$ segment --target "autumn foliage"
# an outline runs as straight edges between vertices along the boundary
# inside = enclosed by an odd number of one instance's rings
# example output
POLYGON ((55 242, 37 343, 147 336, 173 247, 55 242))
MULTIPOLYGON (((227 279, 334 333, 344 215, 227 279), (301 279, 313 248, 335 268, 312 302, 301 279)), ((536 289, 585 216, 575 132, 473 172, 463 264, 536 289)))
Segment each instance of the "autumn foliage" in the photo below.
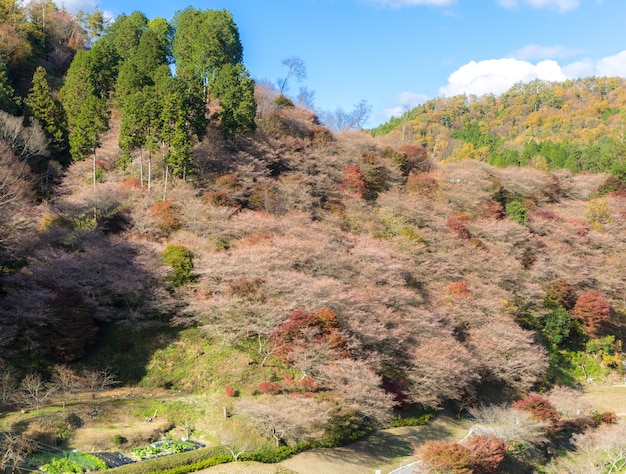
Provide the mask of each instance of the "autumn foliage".
POLYGON ((491 436, 472 436, 463 443, 448 443, 444 441, 427 441, 424 446, 422 457, 430 466, 431 472, 440 473, 469 474, 485 474, 494 473, 506 456, 506 444, 504 440, 491 436))
POLYGON ((561 416, 555 405, 546 398, 541 395, 535 393, 531 393, 524 398, 513 403, 512 406, 516 409, 528 412, 538 421, 549 423, 549 431, 554 432, 559 431, 561 428, 560 424, 561 416))
POLYGON ((610 306, 607 300, 601 292, 597 290, 588 290, 580 295, 576 301, 571 313, 573 317, 581 321, 587 332, 591 335, 597 335, 601 329, 610 319, 610 306))
POLYGON ((336 316, 331 309, 326 308, 314 313, 308 313, 302 309, 294 311, 288 316, 287 320, 276 329, 272 337, 274 340, 280 343, 279 355, 289 360, 292 353, 297 346, 306 345, 315 345, 326 343, 339 354, 347 355, 346 339, 340 334, 340 324, 336 316))
POLYGON ((363 198, 367 192, 367 182, 363 173, 359 167, 355 165, 349 165, 344 168, 342 179, 342 187, 357 196, 363 198))

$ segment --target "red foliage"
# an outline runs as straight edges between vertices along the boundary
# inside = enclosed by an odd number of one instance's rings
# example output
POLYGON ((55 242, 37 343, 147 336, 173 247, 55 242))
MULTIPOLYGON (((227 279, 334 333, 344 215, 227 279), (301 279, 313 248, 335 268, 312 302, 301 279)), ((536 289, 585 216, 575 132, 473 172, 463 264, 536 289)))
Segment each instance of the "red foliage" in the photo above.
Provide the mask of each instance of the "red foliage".
POLYGON ((281 391, 281 387, 280 383, 274 382, 265 381, 260 383, 258 387, 258 391, 263 394, 275 394, 281 391))
POLYGON ((338 350, 339 354, 347 355, 346 340, 339 332, 340 328, 340 324, 332 310, 327 307, 314 314, 308 313, 302 309, 296 310, 289 315, 288 319, 275 330, 272 339, 283 348, 277 354, 287 359, 295 346, 310 343, 320 343, 324 341, 329 343, 331 348, 338 350), (312 340, 307 340, 312 335, 312 340), (304 332, 310 333, 306 336, 304 332))
POLYGON ((141 189, 141 183, 139 179, 130 177, 123 180, 122 180, 118 186, 119 190, 123 192, 129 192, 133 190, 141 189))
POLYGON ((417 174, 410 174, 407 178, 406 185, 406 190, 410 192, 415 192, 428 197, 432 197, 439 189, 439 179, 432 173, 421 173, 417 174))
POLYGON ((354 165, 347 165, 343 172, 342 183, 342 187, 347 190, 352 192, 359 197, 363 197, 366 195, 367 187, 367 183, 364 174, 358 166, 354 165))
POLYGON ((449 443, 439 440, 430 440, 425 442, 422 457, 430 466, 434 472, 442 472, 460 474, 470 474, 474 473, 471 451, 467 448, 457 443, 449 443))
POLYGON ((505 217, 506 213, 501 203, 489 198, 483 201, 481 206, 482 210, 481 215, 487 218, 496 219, 501 219, 505 217))
POLYGON ((610 305, 602 293, 597 290, 588 290, 579 296, 571 312, 572 316, 582 322, 589 335, 596 335, 603 325, 610 320, 610 305))
POLYGON ((238 394, 237 393, 236 389, 232 386, 229 385, 225 387, 225 395, 229 397, 234 397, 238 394))
POLYGON ((472 237, 467 225, 469 221, 469 217, 465 213, 459 212, 454 215, 448 218, 446 222, 446 226, 451 230, 456 233, 457 237, 462 240, 468 240, 472 237))
POLYGON ((447 289, 450 294, 457 299, 467 299, 472 300, 474 299, 465 281, 458 281, 448 285, 447 289))
POLYGON ((420 160, 426 160, 428 156, 426 150, 423 146, 419 145, 408 144, 404 144, 399 147, 399 151, 405 154, 408 158, 412 158, 420 160))
POLYGON ((618 419, 616 413, 613 411, 608 411, 600 414, 600 418, 602 423, 607 424, 616 424, 618 423, 618 419))
POLYGON ((550 431, 554 432, 560 430, 561 428, 560 422, 561 416, 555 405, 551 403, 548 399, 536 393, 533 393, 528 395, 524 398, 515 402, 512 404, 513 408, 529 412, 533 417, 539 421, 550 423, 550 431))
POLYGON ((432 472, 472 474, 487 474, 494 473, 505 458, 506 450, 506 445, 504 440, 491 436, 471 436, 464 445, 457 443, 449 443, 440 440, 434 441, 426 441, 422 457, 430 465, 432 472))
POLYGON ((301 390, 305 392, 316 392, 319 388, 318 383, 311 377, 306 376, 302 378, 295 383, 297 387, 301 390))
POLYGON ((149 208, 149 213, 158 223, 159 228, 165 233, 169 233, 179 229, 182 227, 182 222, 178 216, 180 215, 180 208, 170 200, 164 200, 156 203, 149 208))
POLYGON ((505 457, 506 453, 506 444, 504 440, 493 436, 471 436, 466 443, 466 447, 471 451, 473 471, 476 474, 489 474, 495 472, 498 467, 505 457))

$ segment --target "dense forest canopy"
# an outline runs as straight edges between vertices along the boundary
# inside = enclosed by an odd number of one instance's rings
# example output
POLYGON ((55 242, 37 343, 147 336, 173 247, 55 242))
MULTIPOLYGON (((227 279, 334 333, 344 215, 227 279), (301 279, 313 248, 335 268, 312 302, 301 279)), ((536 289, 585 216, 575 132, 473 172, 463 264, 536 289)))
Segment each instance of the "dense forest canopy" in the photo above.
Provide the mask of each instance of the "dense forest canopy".
MULTIPOLYGON (((229 12, 186 8, 169 21, 136 11, 107 23, 101 12, 73 16, 50 1, 24 3, 0 1, 0 381, 0 409, 7 411, 27 402, 38 407, 47 399, 34 399, 25 384, 39 380, 44 394, 59 396, 119 383, 176 393, 225 394, 237 420, 283 447, 318 441, 338 444, 370 430, 448 407, 463 413, 482 404, 517 402, 521 411, 547 405, 531 391, 623 377, 626 246, 626 166, 623 143, 626 82, 618 78, 589 78, 555 84, 539 81, 516 85, 501 96, 436 98, 373 130, 332 133, 311 110, 299 108, 273 85, 254 82, 246 68, 237 25, 229 12), (74 385, 60 389, 59 374, 69 374, 74 385)), ((528 471, 557 452, 546 440, 559 437, 564 426, 553 416, 531 423, 536 434, 499 446, 528 471)), ((369 110, 364 102, 341 123, 359 123, 369 110)), ((614 419, 609 416, 586 420, 577 430, 614 419)), ((28 422, 2 430, 29 433, 28 422)))

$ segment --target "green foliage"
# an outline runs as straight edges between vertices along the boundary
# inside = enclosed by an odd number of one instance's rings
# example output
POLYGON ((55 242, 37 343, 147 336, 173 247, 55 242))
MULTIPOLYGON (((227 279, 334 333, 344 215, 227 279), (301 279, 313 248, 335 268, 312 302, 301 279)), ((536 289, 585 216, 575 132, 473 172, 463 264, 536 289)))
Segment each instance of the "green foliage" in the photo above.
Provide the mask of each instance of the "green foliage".
POLYGON ((294 107, 294 105, 293 101, 281 93, 274 101, 274 105, 277 107, 294 107))
POLYGON ((173 271, 173 275, 170 277, 170 281, 173 286, 178 287, 192 282, 196 279, 192 273, 193 267, 193 255, 189 249, 181 245, 169 244, 161 255, 164 263, 172 267, 173 271))
POLYGON ((254 96, 254 82, 250 77, 248 72, 242 64, 225 64, 218 70, 212 91, 220 101, 221 109, 220 114, 223 135, 228 139, 243 134, 254 132, 256 128, 255 118, 256 112, 256 102, 254 96))
POLYGON ((568 311, 562 307, 558 307, 546 315, 543 322, 543 331, 550 342, 556 346, 560 346, 566 341, 569 336, 572 325, 572 320, 568 311))
POLYGON ((507 215, 513 220, 519 224, 525 226, 528 224, 528 215, 526 207, 519 201, 515 200, 506 204, 505 210, 507 215))
POLYGON ((422 426, 428 424, 435 415, 435 413, 427 413, 418 417, 411 416, 394 418, 390 424, 392 427, 413 426, 422 426))

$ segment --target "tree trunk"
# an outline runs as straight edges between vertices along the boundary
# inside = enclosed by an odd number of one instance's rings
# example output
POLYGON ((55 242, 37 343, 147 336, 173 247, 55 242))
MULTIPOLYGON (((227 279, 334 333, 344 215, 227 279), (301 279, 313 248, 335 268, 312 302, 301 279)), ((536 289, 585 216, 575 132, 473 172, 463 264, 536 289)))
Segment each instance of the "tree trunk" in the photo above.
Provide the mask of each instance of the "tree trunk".
POLYGON ((139 148, 139 156, 140 176, 140 182, 141 188, 143 191, 144 185, 143 166, 143 151, 142 153, 143 148, 141 145, 139 148))
POLYGON ((148 194, 150 193, 151 189, 151 179, 152 163, 151 154, 148 154, 148 171, 147 186, 148 194))
POLYGON ((167 200, 166 199, 167 193, 167 188, 169 176, 169 167, 166 163, 165 168, 165 175, 164 184, 163 201, 167 200))

